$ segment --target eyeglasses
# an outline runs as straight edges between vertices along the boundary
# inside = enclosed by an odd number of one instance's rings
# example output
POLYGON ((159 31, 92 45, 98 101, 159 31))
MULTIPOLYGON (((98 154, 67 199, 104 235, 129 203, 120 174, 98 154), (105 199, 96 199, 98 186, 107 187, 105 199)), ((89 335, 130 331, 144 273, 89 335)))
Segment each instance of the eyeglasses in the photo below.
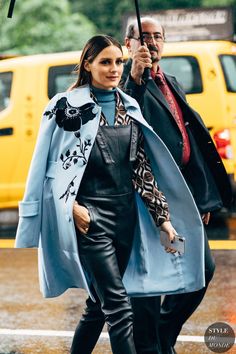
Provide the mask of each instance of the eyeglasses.
MULTIPOLYGON (((150 34, 144 33, 142 35, 144 42, 148 42, 152 40, 154 40, 156 42, 163 42, 164 40, 164 39, 161 35, 157 34, 152 34, 154 35, 150 34)), ((140 41, 140 37, 131 37, 132 39, 140 41)))

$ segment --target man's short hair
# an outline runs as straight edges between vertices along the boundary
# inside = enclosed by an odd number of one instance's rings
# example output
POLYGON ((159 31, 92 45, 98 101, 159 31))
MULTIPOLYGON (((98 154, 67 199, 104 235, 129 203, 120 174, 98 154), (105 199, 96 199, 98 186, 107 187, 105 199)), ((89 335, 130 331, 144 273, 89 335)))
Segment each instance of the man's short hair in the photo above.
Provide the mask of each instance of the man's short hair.
MULTIPOLYGON (((127 25, 125 37, 130 39, 134 37, 135 35, 135 31, 138 29, 137 20, 133 20, 132 22, 127 25)), ((157 24, 159 24, 159 22, 153 18, 148 16, 146 17, 141 17, 141 25, 144 22, 153 22, 157 24)), ((160 26, 161 26, 164 39, 165 39, 165 31, 164 27, 160 24, 160 26)))
POLYGON ((134 21, 128 25, 126 29, 126 35, 124 35, 128 38, 133 38, 135 34, 135 29, 137 26, 135 22, 134 21))

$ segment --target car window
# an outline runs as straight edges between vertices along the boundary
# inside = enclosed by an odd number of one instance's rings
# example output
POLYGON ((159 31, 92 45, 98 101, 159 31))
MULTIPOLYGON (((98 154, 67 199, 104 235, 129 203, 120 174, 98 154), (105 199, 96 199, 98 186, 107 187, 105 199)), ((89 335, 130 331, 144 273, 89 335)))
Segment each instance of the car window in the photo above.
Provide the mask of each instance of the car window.
POLYGON ((163 71, 176 77, 178 81, 182 86, 186 94, 202 93, 203 88, 201 75, 199 66, 198 62, 196 58, 191 56, 171 56, 165 57, 163 56, 160 63, 161 67, 163 71))
POLYGON ((4 72, 0 73, 0 111, 2 111, 8 107, 10 100, 11 89, 12 83, 13 73, 11 72, 4 72))
POLYGON ((75 82, 77 76, 74 72, 75 69, 77 64, 70 64, 72 65, 67 65, 53 66, 49 68, 48 77, 48 96, 50 100, 55 94, 59 92, 63 92, 63 91, 67 90, 70 85, 75 82))
POLYGON ((234 55, 221 55, 219 56, 220 60, 224 75, 227 89, 227 91, 232 92, 236 92, 236 56, 234 55))

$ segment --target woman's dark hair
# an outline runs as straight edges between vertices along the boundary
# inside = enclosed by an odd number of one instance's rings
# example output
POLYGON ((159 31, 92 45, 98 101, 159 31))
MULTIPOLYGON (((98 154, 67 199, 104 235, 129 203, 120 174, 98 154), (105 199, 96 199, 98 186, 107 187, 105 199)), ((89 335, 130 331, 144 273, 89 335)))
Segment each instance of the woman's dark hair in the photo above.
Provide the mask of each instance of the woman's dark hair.
POLYGON ((77 81, 68 89, 71 90, 77 87, 87 84, 91 84, 91 75, 84 67, 85 62, 86 60, 90 63, 94 62, 93 61, 102 50, 109 46, 113 45, 119 48, 121 51, 123 53, 121 44, 115 39, 107 35, 97 35, 89 39, 84 48, 81 55, 80 59, 80 63, 79 63, 77 72, 78 76, 77 81))

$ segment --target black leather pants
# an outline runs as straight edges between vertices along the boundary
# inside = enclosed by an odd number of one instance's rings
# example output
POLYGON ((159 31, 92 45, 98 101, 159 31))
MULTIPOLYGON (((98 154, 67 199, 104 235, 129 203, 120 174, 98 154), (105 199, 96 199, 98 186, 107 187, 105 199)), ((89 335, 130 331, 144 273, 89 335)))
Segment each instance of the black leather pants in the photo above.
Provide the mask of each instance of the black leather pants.
POLYGON ((91 218, 91 222, 88 234, 85 235, 77 234, 79 252, 82 264, 90 279, 93 287, 96 300, 96 304, 90 299, 87 300, 87 306, 85 313, 76 329, 71 349, 71 354, 91 354, 105 321, 107 324, 113 354, 136 354, 133 338, 133 314, 129 298, 123 285, 122 278, 128 262, 132 245, 134 228, 136 216, 133 199, 133 194, 126 197, 122 196, 119 198, 117 195, 112 203, 106 198, 99 198, 92 206, 91 201, 83 200, 83 204, 87 206, 90 212, 91 218), (129 205, 129 210, 124 215, 123 207, 129 205), (110 205, 109 209, 106 207, 110 205))
POLYGON ((122 281, 122 277, 125 271, 131 251, 136 220, 136 211, 132 179, 133 171, 133 162, 136 156, 138 133, 135 125, 114 127, 106 126, 100 127, 76 198, 79 203, 87 207, 90 215, 90 225, 87 235, 77 234, 79 255, 84 269, 90 282, 96 300, 96 304, 89 298, 86 303, 87 307, 75 332, 71 349, 71 354, 91 354, 105 321, 107 325, 113 354, 136 354, 133 337, 133 314, 130 302, 122 281))
POLYGON ((92 301, 90 297, 86 300, 86 307, 81 319, 77 327, 76 327, 71 348, 71 354, 91 354, 97 342, 102 331, 103 327, 105 323, 105 318, 103 313, 101 309, 101 305, 99 300, 95 294, 96 303, 92 301))
MULTIPOLYGON (((158 330, 156 323, 158 323, 160 308, 160 297, 154 296, 156 297, 130 298, 134 315, 133 326, 134 324, 134 340, 136 352, 138 354, 161 354, 161 347, 158 330)), ((82 346, 85 354, 92 353, 101 333, 106 320, 101 310, 99 299, 95 304, 89 297, 86 301, 87 306, 83 315, 75 331, 74 338, 72 345, 72 354, 81 353, 78 349, 82 346)))

